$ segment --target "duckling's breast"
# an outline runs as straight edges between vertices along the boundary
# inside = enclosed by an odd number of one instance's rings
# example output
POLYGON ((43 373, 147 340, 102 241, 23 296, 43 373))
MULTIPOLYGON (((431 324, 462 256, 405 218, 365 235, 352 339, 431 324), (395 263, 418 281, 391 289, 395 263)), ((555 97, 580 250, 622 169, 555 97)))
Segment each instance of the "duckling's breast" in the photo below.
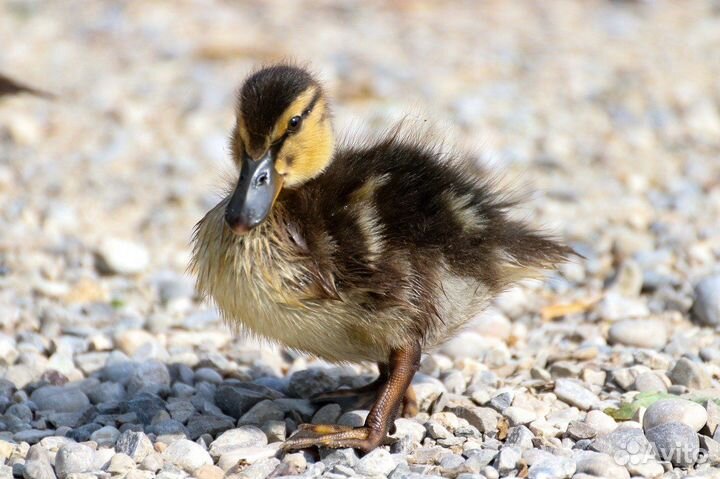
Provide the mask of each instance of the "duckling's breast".
POLYGON ((385 361, 393 349, 409 342, 408 332, 412 329, 411 318, 402 311, 390 308, 380 313, 370 311, 346 292, 340 297, 331 299, 314 295, 310 283, 312 263, 310 258, 297 254, 297 247, 286 233, 279 214, 274 213, 261 225, 243 237, 236 236, 225 226, 223 215, 227 200, 223 200, 198 223, 195 235, 191 268, 196 275, 198 291, 212 299, 228 323, 254 335, 280 343, 290 348, 306 352, 330 361, 385 361))

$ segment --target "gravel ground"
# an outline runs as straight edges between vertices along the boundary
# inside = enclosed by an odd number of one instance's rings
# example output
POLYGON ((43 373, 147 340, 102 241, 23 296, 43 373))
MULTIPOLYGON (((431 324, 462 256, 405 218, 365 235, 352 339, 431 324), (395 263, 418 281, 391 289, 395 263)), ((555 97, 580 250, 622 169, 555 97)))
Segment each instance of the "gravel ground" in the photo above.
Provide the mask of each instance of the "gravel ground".
POLYGON ((708 1, 458 2, 365 2, 81 1, 7 1, 0 3, 0 71, 57 94, 54 102, 25 96, 0 100, 0 478, 157 478, 374 477, 541 478, 720 477, 720 268, 720 3, 708 1), (283 57, 307 60, 321 73, 336 101, 337 129, 375 130, 405 112, 434 121, 519 183, 537 190, 522 214, 566 237, 587 259, 566 265, 545 282, 529 282, 507 293, 466 333, 424 359, 415 383, 422 411, 416 418, 397 420, 396 443, 361 457, 351 450, 281 454, 279 445, 302 421, 360 423, 367 412, 307 401, 313 393, 364 383, 375 374, 370 366, 334 366, 231 334, 211 307, 197 299, 185 271, 191 227, 218 198, 218 180, 230 170, 225 139, 231 126, 234 89, 254 64, 283 57))

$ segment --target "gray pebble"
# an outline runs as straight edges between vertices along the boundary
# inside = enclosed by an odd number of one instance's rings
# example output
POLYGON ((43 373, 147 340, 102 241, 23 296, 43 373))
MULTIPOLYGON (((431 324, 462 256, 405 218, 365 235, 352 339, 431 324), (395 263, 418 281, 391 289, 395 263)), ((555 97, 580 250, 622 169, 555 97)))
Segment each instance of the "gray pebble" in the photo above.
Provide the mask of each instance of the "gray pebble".
POLYGON ((130 275, 143 272, 149 264, 150 258, 149 253, 143 245, 127 240, 116 238, 106 238, 101 243, 97 251, 97 266, 100 272, 108 274, 119 274, 130 275))
POLYGON ((173 464, 190 473, 204 465, 214 463, 209 453, 203 447, 198 444, 186 439, 180 439, 169 445, 162 454, 164 460, 173 464))
POLYGON ((669 376, 673 384, 685 386, 691 389, 707 389, 711 387, 712 381, 710 376, 701 363, 697 363, 686 358, 680 358, 670 372, 669 376))
POLYGON ((90 405, 88 397, 79 388, 74 388, 55 386, 44 386, 34 390, 30 397, 39 410, 47 410, 59 412, 76 412, 84 409, 90 405))
POLYGON ((230 385, 224 384, 218 387, 214 395, 214 401, 224 414, 226 414, 236 419, 240 418, 256 404, 265 399, 271 399, 266 394, 244 387, 237 385, 230 385))
POLYGON ((212 457, 217 458, 235 449, 251 447, 261 447, 267 445, 267 438, 264 432, 260 428, 253 426, 248 425, 225 431, 210 444, 210 453, 212 457))
POLYGON ((214 436, 235 426, 235 422, 233 418, 224 415, 204 414, 206 415, 196 414, 191 417, 187 423, 187 432, 192 440, 195 440, 204 434, 209 434, 214 436))
POLYGON ((610 328, 608 335, 609 343, 641 348, 660 349, 667 343, 668 337, 665 322, 659 319, 629 319, 615 322, 610 328))
POLYGON ((708 419, 708 415, 706 409, 699 404, 685 399, 677 398, 658 400, 650 405, 647 409, 643 417, 643 427, 646 431, 660 425, 673 422, 678 422, 686 424, 695 431, 699 431, 706 423, 708 419))
POLYGON ((293 396, 300 398, 308 399, 318 394, 337 390, 339 386, 339 375, 333 370, 315 368, 295 372, 291 375, 288 388, 288 392, 293 396))
POLYGON ((697 283, 694 290, 695 296, 695 300, 692 308, 693 316, 702 324, 710 326, 716 326, 720 325, 720 275, 712 275, 704 278, 697 283))
POLYGON ((373 450, 360 459, 354 469, 360 474, 370 476, 387 476, 397 465, 396 461, 388 451, 382 448, 378 448, 373 450))
POLYGON ((337 404, 331 403, 332 404, 327 404, 321 407, 314 415, 311 422, 314 424, 336 424, 342 412, 342 408, 337 404))
POLYGON ((670 422, 653 427, 647 431, 647 437, 653 445, 657 454, 660 459, 670 461, 675 465, 681 467, 687 467, 692 465, 697 461, 699 453, 699 441, 697 433, 689 426, 685 424, 674 422, 670 422))
POLYGON ((154 451, 153 445, 149 438, 142 432, 128 431, 124 431, 119 437, 115 445, 116 452, 125 454, 132 458, 135 462, 140 463, 149 454, 154 451))
POLYGON ((105 426, 91 433, 90 439, 98 444, 99 447, 114 447, 120 435, 120 431, 112 426, 105 426))
POLYGON ((561 378, 556 381, 554 391, 557 397, 570 405, 578 407, 579 409, 586 410, 590 409, 597 404, 598 400, 597 396, 581 384, 574 380, 561 378))
POLYGON ((58 451, 55 460, 55 469, 59 478, 62 479, 73 473, 79 473, 88 472, 92 469, 94 462, 94 451, 89 447, 83 444, 74 443, 70 443, 61 447, 58 451))
POLYGON ((338 420, 338 424, 346 426, 359 427, 363 426, 369 412, 368 410, 355 410, 344 413, 338 420))
POLYGON ((659 373, 651 372, 645 372, 640 374, 635 378, 634 385, 634 389, 640 392, 667 392, 667 385, 659 375, 659 373))
POLYGON ((520 451, 518 448, 510 446, 506 446, 501 448, 495 462, 494 466, 500 474, 504 476, 517 469, 519 465, 522 456, 520 451))
POLYGON ((533 442, 534 436, 532 432, 524 425, 513 427, 508 431, 508 435, 506 439, 506 444, 519 447, 521 449, 529 449, 533 448, 533 442))
POLYGON ((359 457, 353 448, 344 448, 343 449, 329 450, 321 450, 321 458, 324 464, 329 468, 331 468, 336 465, 344 465, 352 468, 355 467, 359 460, 359 457))
POLYGON ((56 477, 48 451, 43 447, 39 445, 32 445, 29 449, 25 459, 25 464, 23 476, 27 479, 55 479, 56 477))
POLYGON ((261 425, 270 420, 282 420, 284 417, 284 412, 270 399, 261 401, 255 405, 238 420, 238 425, 261 425))
POLYGON ((498 426, 498 421, 500 416, 494 409, 485 407, 478 407, 472 406, 468 407, 464 406, 458 406, 460 407, 451 408, 451 411, 458 417, 466 420, 473 426, 483 433, 490 433, 496 431, 498 426))
POLYGON ((623 466, 617 463, 613 456, 607 454, 589 451, 577 451, 574 455, 576 466, 576 472, 572 478, 578 478, 582 474, 586 474, 588 478, 592 477, 620 479, 630 479, 629 471, 623 466))

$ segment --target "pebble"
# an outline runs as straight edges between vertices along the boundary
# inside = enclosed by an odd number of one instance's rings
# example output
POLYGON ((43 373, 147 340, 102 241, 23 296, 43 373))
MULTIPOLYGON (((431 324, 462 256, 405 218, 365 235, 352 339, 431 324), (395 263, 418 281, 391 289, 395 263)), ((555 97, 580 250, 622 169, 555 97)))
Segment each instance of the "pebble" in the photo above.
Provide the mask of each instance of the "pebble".
POLYGON ((656 319, 629 319, 615 322, 610 328, 608 334, 608 339, 611 344, 619 344, 640 348, 661 349, 667 342, 668 338, 666 325, 662 320, 656 319))
MULTIPOLYGON (((226 414, 236 419, 240 418, 256 404, 265 399, 270 399, 266 394, 237 385, 220 385, 217 389, 214 395, 214 401, 224 414, 226 414)), ((276 402, 276 405, 281 404, 276 402)))
POLYGON ((239 418, 238 425, 244 425, 248 424, 253 425, 261 425, 270 420, 284 420, 284 412, 271 400, 263 400, 251 407, 251 409, 239 418))
POLYGON ((628 470, 616 461, 611 455, 589 451, 579 451, 575 454, 576 472, 573 478, 578 478, 580 474, 586 474, 591 477, 619 479, 629 479, 630 477, 628 470))
POLYGON ((92 468, 94 463, 93 450, 89 447, 83 444, 74 443, 70 443, 63 446, 59 449, 55 458, 55 468, 58 478, 63 479, 72 474, 78 473, 89 472, 92 468))
POLYGON ((530 423, 536 419, 537 419, 537 415, 534 411, 519 407, 511 406, 504 409, 503 414, 509 421, 511 426, 516 426, 530 423))
POLYGON ((162 453, 163 459, 181 468, 190 474, 204 465, 212 465, 213 461, 209 453, 203 447, 198 444, 186 439, 181 439, 174 442, 162 453))
POLYGON ((153 445, 149 438, 142 432, 128 430, 121 433, 116 442, 115 446, 115 450, 132 458, 135 462, 139 463, 143 461, 144 458, 154 450, 153 445))
POLYGON ((694 289, 695 299, 692 309, 693 315, 700 323, 709 326, 716 326, 720 325, 720 275, 715 274, 701 279, 696 285, 694 289))
POLYGON ((354 469, 359 474, 370 476, 387 476, 397 465, 396 461, 388 451, 382 448, 377 448, 367 454, 360 459, 354 469))
POLYGON ((497 430, 499 420, 500 416, 494 409, 485 407, 470 407, 461 406, 452 408, 452 412, 458 417, 466 420, 473 426, 477 428, 480 432, 487 433, 493 432, 497 430))
POLYGON ((697 461, 699 453, 699 440, 696 431, 688 425, 677 422, 670 422, 659 425, 647 430, 646 434, 649 441, 653 444, 660 459, 670 461, 675 465, 681 467, 688 467, 692 465, 697 461))
POLYGON ((615 430, 618 426, 615 419, 601 411, 597 410, 590 410, 585 417, 585 423, 599 434, 607 434, 615 430))
POLYGON ((708 419, 708 415, 706 409, 699 404, 689 400, 677 398, 659 400, 655 402, 648 407, 643 417, 643 427, 646 432, 651 429, 663 424, 675 422, 683 423, 687 425, 697 432, 705 425, 708 419))
POLYGON ((702 364, 690 360, 686 358, 680 358, 670 372, 669 377, 673 384, 680 385, 693 389, 706 389, 710 388, 712 384, 712 380, 708 372, 704 369, 702 364))
POLYGON ((634 384, 634 390, 641 392, 667 392, 667 388, 668 386, 658 373, 651 372, 640 373, 635 379, 634 384))
POLYGON ((319 394, 336 390, 339 388, 339 376, 328 369, 313 368, 294 372, 290 377, 288 388, 289 395, 296 397, 307 399, 319 394))
POLYGON ((260 429, 254 426, 247 425, 238 428, 225 431, 210 444, 210 453, 212 457, 217 458, 236 449, 251 447, 261 447, 267 445, 267 438, 264 432, 260 429))
POLYGON ((99 447, 114 447, 120 435, 120 431, 112 426, 105 426, 91 433, 90 439, 98 444, 99 447))
POLYGON ((558 379, 555 384, 554 391, 555 395, 561 400, 570 405, 575 406, 583 410, 589 410, 598 403, 598 397, 581 384, 571 379, 558 379))
POLYGON ((97 251, 98 259, 98 269, 103 273, 111 274, 132 275, 143 272, 148 266, 150 261, 150 255, 146 248, 142 245, 128 240, 110 237, 103 240, 100 244, 97 251))
POLYGON ((37 389, 31 394, 30 398, 39 410, 46 410, 58 412, 76 412, 84 409, 91 404, 86 394, 78 388, 55 386, 44 386, 37 389))
POLYGON ((23 474, 26 479, 54 479, 57 477, 53 469, 48 451, 43 447, 39 445, 32 445, 29 449, 25 458, 25 465, 23 474))
POLYGON ((500 475, 505 476, 518 468, 522 455, 518 448, 510 446, 506 446, 501 448, 496 458, 494 466, 500 475))

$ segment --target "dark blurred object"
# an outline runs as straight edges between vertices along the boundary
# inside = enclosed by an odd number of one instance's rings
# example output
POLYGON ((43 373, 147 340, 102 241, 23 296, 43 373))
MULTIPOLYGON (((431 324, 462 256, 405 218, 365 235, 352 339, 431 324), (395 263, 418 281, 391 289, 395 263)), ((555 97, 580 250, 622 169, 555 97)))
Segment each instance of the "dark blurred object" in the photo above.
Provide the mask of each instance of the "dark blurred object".
POLYGON ((0 97, 19 94, 26 93, 45 98, 52 98, 53 95, 43 91, 38 90, 18 82, 0 73, 0 97))

